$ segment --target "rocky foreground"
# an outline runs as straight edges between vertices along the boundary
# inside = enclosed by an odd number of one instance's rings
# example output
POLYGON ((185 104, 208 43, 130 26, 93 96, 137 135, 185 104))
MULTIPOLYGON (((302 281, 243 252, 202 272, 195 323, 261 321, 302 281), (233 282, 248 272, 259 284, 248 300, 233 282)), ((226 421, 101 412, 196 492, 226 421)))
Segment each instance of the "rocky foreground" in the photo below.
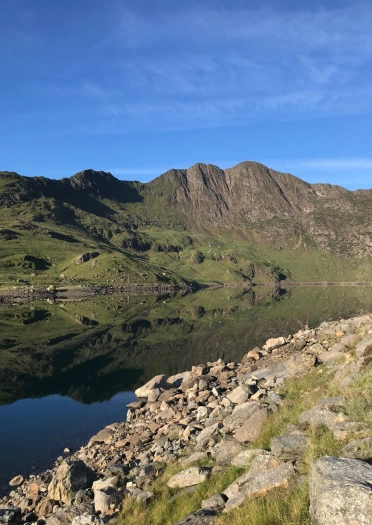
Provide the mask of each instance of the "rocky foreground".
POLYGON ((225 363, 221 361, 194 366, 192 370, 171 377, 157 376, 135 392, 140 401, 128 405, 127 421, 107 426, 78 451, 58 459, 53 469, 25 480, 20 475, 11 480, 12 492, 0 501, 0 523, 18 524, 33 523, 52 525, 68 525, 103 524, 115 519, 126 525, 125 505, 129 498, 141 501, 150 508, 156 496, 153 486, 170 464, 177 466, 177 472, 165 481, 175 495, 195 489, 232 465, 242 469, 232 483, 221 494, 215 494, 201 502, 200 509, 177 521, 177 525, 212 525, 226 513, 232 512, 251 499, 264 497, 279 488, 290 489, 308 482, 311 523, 318 525, 367 525, 372 523, 372 468, 366 460, 372 458, 372 430, 367 422, 350 420, 343 410, 347 389, 367 370, 372 354, 372 317, 368 315, 347 320, 321 324, 319 328, 299 332, 286 338, 269 339, 262 348, 255 348, 243 357, 240 363, 225 363), (287 403, 284 386, 287 379, 300 378, 312 373, 331 373, 332 385, 341 395, 319 398, 314 405, 300 414, 296 423, 288 424, 285 432, 274 436, 269 447, 257 448, 254 444, 270 421, 287 403), (304 467, 311 431, 318 426, 328 429, 335 440, 340 443, 340 456, 320 456, 312 461, 308 473, 304 467))

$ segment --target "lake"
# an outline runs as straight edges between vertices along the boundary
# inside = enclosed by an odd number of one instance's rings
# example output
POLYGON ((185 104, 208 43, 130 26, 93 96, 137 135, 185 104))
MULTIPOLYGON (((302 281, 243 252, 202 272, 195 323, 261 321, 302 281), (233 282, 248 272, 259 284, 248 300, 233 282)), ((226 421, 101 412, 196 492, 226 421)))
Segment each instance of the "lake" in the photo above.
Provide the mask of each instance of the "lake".
POLYGON ((315 327, 325 320, 344 318, 372 311, 371 289, 362 287, 318 287, 280 289, 257 287, 250 289, 229 288, 209 289, 195 293, 157 296, 121 295, 100 296, 84 300, 63 300, 16 304, 0 304, 0 495, 7 493, 9 480, 17 474, 28 475, 46 470, 66 447, 75 450, 87 442, 89 438, 107 424, 125 419, 127 404, 136 398, 132 391, 158 373, 172 374, 189 369, 193 365, 222 358, 226 361, 238 361, 244 354, 270 337, 291 334, 306 326, 315 327))

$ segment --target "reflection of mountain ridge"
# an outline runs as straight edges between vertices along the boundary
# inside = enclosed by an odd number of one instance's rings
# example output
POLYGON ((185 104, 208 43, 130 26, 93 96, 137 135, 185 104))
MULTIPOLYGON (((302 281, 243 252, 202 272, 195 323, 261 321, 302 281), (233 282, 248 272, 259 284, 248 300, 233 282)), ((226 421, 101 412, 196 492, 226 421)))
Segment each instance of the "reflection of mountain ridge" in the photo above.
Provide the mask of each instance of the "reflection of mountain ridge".
POLYGON ((195 364, 221 358, 238 361, 243 354, 269 337, 292 333, 307 323, 314 326, 324 319, 356 314, 363 310, 370 310, 371 301, 364 289, 338 288, 296 288, 289 291, 257 287, 249 290, 223 288, 216 290, 207 290, 184 296, 142 297, 110 296, 58 304, 39 303, 0 307, 0 404, 6 404, 25 397, 40 397, 57 393, 84 403, 109 399, 118 392, 132 389, 159 373, 171 374, 188 369, 195 364), (94 320, 95 326, 78 322, 77 317, 94 320))

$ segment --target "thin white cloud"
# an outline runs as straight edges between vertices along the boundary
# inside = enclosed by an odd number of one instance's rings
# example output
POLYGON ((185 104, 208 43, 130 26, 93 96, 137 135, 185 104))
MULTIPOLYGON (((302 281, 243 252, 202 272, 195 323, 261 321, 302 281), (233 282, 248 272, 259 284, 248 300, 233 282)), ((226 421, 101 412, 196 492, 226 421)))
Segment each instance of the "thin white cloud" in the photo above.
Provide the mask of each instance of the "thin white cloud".
POLYGON ((136 131, 175 130, 240 125, 265 119, 288 120, 372 113, 372 34, 370 30, 372 3, 362 2, 332 9, 300 5, 290 10, 274 6, 236 8, 233 3, 206 2, 173 3, 165 10, 163 1, 152 13, 142 10, 140 4, 118 3, 112 12, 111 27, 101 27, 102 41, 97 48, 97 62, 92 69, 83 66, 81 75, 71 75, 71 83, 58 81, 42 87, 46 97, 64 99, 63 113, 72 121, 69 129, 95 133, 125 133, 136 131), (75 109, 84 107, 83 115, 75 109), (97 75, 97 66, 103 72, 97 75))

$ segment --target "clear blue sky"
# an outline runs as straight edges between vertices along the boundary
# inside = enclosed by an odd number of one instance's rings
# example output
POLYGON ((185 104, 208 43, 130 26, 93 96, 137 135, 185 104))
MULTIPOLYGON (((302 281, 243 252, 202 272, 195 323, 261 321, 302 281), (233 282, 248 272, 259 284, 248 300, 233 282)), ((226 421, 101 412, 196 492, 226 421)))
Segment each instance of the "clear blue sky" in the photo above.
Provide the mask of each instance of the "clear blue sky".
POLYGON ((120 178, 148 181, 171 167, 187 167, 196 162, 205 162, 227 167, 244 160, 257 160, 279 170, 293 173, 310 182, 324 181, 351 187, 372 187, 372 58, 372 1, 316 0, 176 0, 1 0, 0 5, 0 170, 59 178, 87 168, 108 170, 120 178))

